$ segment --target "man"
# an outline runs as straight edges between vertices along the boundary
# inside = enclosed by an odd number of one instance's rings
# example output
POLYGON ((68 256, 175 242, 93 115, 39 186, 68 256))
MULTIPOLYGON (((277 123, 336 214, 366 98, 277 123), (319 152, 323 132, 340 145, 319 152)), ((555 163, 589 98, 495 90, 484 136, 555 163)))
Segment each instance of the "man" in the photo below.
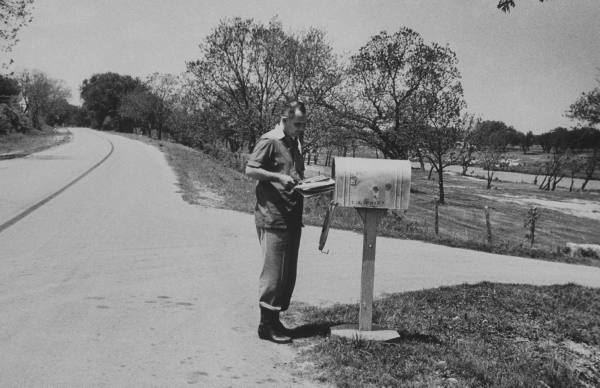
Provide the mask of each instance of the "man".
POLYGON ((304 103, 295 101, 286 106, 279 124, 271 131, 263 135, 257 143, 247 163, 246 174, 257 180, 256 193, 255 221, 264 262, 259 281, 259 302, 261 317, 258 332, 259 338, 278 343, 291 343, 290 331, 283 326, 279 319, 279 313, 288 309, 295 283, 298 253, 302 224, 303 198, 292 189, 297 181, 304 178, 304 164, 298 139, 304 131, 306 123, 306 111, 304 103))

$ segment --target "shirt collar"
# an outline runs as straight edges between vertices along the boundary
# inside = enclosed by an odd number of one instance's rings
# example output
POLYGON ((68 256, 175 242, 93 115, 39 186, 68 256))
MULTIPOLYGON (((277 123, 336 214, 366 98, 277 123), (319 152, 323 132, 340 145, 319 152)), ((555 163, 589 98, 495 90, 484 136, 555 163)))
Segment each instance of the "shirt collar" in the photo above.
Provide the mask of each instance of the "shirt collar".
MULTIPOLYGON (((283 124, 281 122, 276 125, 274 129, 264 134, 262 137, 270 139, 274 139, 281 140, 285 138, 286 137, 283 124)), ((296 139, 296 143, 298 144, 298 149, 301 154, 302 151, 302 146, 299 140, 300 139, 296 139)))
POLYGON ((276 125, 274 129, 264 134, 263 137, 271 139, 275 139, 280 140, 284 138, 285 138, 284 127, 282 123, 280 123, 276 125))

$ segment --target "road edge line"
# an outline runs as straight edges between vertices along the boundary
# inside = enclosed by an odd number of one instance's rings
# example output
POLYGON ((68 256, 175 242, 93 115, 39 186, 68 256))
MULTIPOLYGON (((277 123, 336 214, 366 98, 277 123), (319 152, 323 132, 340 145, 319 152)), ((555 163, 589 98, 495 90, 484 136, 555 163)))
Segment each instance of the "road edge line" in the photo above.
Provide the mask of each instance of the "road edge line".
POLYGON ((56 197, 79 181, 90 173, 106 161, 112 154, 114 150, 114 144, 108 138, 102 138, 109 143, 111 148, 108 154, 104 156, 101 160, 63 187, 57 191, 36 203, 12 218, 5 222, 0 225, 0 233, 21 220, 51 200, 56 197))

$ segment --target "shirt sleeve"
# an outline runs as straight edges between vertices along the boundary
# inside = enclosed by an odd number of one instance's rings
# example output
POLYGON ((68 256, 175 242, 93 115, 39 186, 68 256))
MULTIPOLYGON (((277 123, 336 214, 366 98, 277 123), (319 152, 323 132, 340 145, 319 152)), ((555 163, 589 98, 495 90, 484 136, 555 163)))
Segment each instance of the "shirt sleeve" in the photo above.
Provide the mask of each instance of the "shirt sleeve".
POLYGON ((255 168, 264 168, 268 166, 268 162, 271 157, 273 153, 273 144, 271 140, 262 138, 264 139, 259 139, 258 143, 255 145, 254 149, 247 162, 247 166, 255 168))

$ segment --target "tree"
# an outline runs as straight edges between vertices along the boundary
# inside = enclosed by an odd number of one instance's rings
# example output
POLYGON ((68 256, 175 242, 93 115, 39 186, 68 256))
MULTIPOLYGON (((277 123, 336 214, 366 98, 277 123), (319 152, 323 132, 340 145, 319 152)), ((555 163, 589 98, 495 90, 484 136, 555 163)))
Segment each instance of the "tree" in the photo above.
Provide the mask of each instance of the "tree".
POLYGON ((518 133, 513 127, 507 125, 501 121, 486 120, 479 123, 475 130, 475 136, 477 143, 497 148, 502 152, 506 152, 508 145, 519 145, 520 141, 518 133))
POLYGON ((83 107, 89 112, 92 128, 102 128, 104 124, 112 123, 116 129, 125 130, 130 129, 126 122, 121 123, 119 113, 122 98, 126 95, 142 85, 141 81, 128 75, 120 75, 116 73, 109 72, 94 75, 89 79, 85 79, 82 84, 80 90, 80 94, 83 101, 83 107))
MULTIPOLYGON (((586 123, 591 126, 594 126, 600 124, 600 85, 588 92, 583 93, 570 107, 570 108, 566 113, 567 117, 586 123)), ((596 80, 600 84, 600 78, 596 80)))
MULTIPOLYGON (((18 42, 17 37, 19 30, 28 24, 32 21, 31 10, 32 10, 33 0, 0 0, 0 53, 10 53, 14 45, 18 42)), ((0 64, 1 68, 5 69, 13 62, 11 58, 7 64, 3 59, 0 64)))
POLYGON ((461 176, 466 176, 468 168, 472 166, 474 162, 474 154, 477 149, 475 145, 475 137, 474 129, 480 126, 481 120, 472 116, 465 116, 466 120, 463 120, 464 130, 463 136, 460 142, 458 143, 459 147, 458 163, 462 166, 461 176))
POLYGON ((242 142, 247 142, 249 149, 253 147, 258 137, 272 127, 279 119, 278 108, 282 100, 281 89, 275 84, 281 70, 277 65, 278 49, 284 45, 285 36, 280 23, 273 21, 267 27, 248 19, 235 18, 230 20, 222 21, 211 33, 200 46, 202 58, 187 64, 188 70, 194 77, 195 87, 198 97, 204 104, 220 114, 229 122, 228 128, 238 136, 230 139, 231 151, 237 151, 242 142))
POLYGON ((158 140, 162 139, 163 132, 167 129, 167 123, 173 113, 178 96, 179 86, 177 77, 169 74, 164 74, 154 73, 147 78, 143 84, 126 95, 121 99, 121 103, 118 112, 121 118, 131 120, 133 125, 141 127, 143 131, 151 135, 151 130, 156 130, 158 135, 158 140))
POLYGON ((486 170, 486 188, 491 190, 491 184, 494 178, 494 174, 496 167, 505 151, 511 139, 510 135, 512 131, 502 122, 496 121, 483 121, 476 126, 472 137, 474 143, 480 151, 480 156, 483 169, 486 170))
POLYGON ((462 94, 459 80, 460 75, 456 66, 457 61, 455 53, 449 48, 436 44, 426 45, 419 34, 407 28, 402 28, 397 32, 391 35, 384 31, 372 37, 351 59, 346 78, 339 88, 333 110, 343 118, 346 126, 354 129, 363 140, 380 151, 386 158, 399 159, 407 159, 411 150, 419 153, 418 140, 415 129, 420 128, 424 130, 430 125, 432 108, 436 103, 445 104, 436 99, 436 95, 462 94))
POLYGON ((524 154, 526 154, 534 143, 534 136, 532 132, 533 131, 528 131, 526 134, 521 137, 521 143, 520 141, 521 150, 522 148, 524 154))
POLYGON ((133 127, 140 127, 143 134, 151 135, 151 131, 153 127, 153 109, 155 97, 152 93, 143 86, 140 86, 122 97, 118 110, 118 114, 121 118, 129 121, 133 127))
POLYGON ((280 119, 281 108, 289 101, 299 99, 305 102, 308 112, 308 127, 304 135, 303 146, 305 152, 317 146, 323 129, 332 124, 332 118, 323 102, 331 96, 334 86, 338 84, 341 74, 331 47, 326 41, 324 32, 311 28, 300 34, 285 33, 279 21, 273 19, 267 26, 248 19, 234 18, 221 22, 201 44, 201 58, 187 64, 196 101, 205 109, 213 110, 213 120, 219 115, 220 136, 234 153, 244 145, 252 149, 258 137, 273 127, 280 119))
MULTIPOLYGON (((340 133, 340 118, 328 106, 328 102, 335 99, 336 88, 341 82, 343 73, 331 46, 327 41, 324 31, 314 28, 310 28, 301 34, 287 34, 284 47, 281 48, 277 63, 282 70, 278 74, 277 84, 285 101, 300 100, 306 104, 308 111, 307 126, 302 138, 303 153, 317 152, 318 148, 329 142, 326 137, 332 135, 333 132, 340 133)), ((356 139, 351 137, 343 144, 352 147, 353 141, 356 145, 356 139)))
POLYGON ((22 98, 25 106, 24 111, 31 119, 33 127, 40 130, 48 118, 59 115, 62 108, 67 103, 67 99, 71 97, 71 91, 65 86, 63 81, 50 78, 45 73, 35 70, 31 71, 25 70, 18 77, 20 85, 22 98))
POLYGON ((481 156, 480 154, 482 167, 486 172, 486 187, 488 190, 492 188, 491 184, 493 180, 496 167, 499 161, 503 154, 501 150, 491 145, 487 145, 489 146, 482 147, 481 156))
POLYGON ((169 74, 164 74, 154 73, 145 80, 144 84, 153 96, 150 100, 152 112, 152 123, 154 127, 158 132, 158 140, 162 139, 163 132, 167 129, 166 126, 173 113, 174 109, 178 99, 179 81, 176 76, 169 74))
POLYGON ((592 153, 586 156, 583 163, 583 169, 585 174, 584 181, 580 189, 584 191, 588 183, 592 178, 595 171, 600 163, 600 148, 595 148, 592 153))
MULTIPOLYGON (((424 156, 438 175, 438 203, 442 204, 445 203, 444 183, 444 169, 450 165, 457 164, 460 160, 460 155, 462 148, 456 144, 464 138, 469 119, 468 117, 461 119, 461 113, 465 105, 462 96, 462 90, 450 90, 439 94, 438 93, 430 95, 432 102, 430 113, 427 120, 426 125, 419 130, 419 144, 423 151, 424 156)), ((460 88, 460 84, 455 87, 460 88)))

